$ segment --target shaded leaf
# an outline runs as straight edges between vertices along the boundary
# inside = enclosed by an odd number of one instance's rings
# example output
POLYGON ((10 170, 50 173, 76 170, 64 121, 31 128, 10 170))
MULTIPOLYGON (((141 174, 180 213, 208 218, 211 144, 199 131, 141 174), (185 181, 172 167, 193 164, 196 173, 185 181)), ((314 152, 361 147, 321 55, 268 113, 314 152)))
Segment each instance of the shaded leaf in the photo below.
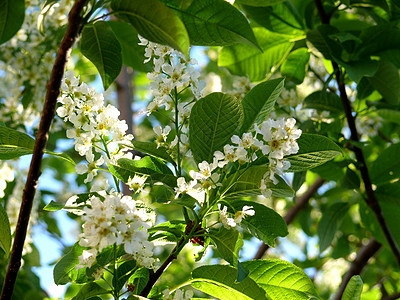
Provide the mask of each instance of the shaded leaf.
POLYGON ((278 237, 283 237, 288 236, 287 225, 283 218, 279 214, 273 210, 262 204, 251 201, 238 200, 234 200, 229 202, 229 206, 233 209, 235 213, 242 210, 243 206, 252 206, 255 211, 255 216, 247 216, 241 221, 241 226, 246 228, 251 234, 272 247, 274 247, 275 243, 275 239, 278 237))
POLYGON ((105 91, 114 81, 120 73, 122 66, 121 46, 114 33, 108 23, 104 21, 99 21, 95 23, 87 25, 83 28, 81 40, 81 52, 86 57, 96 66, 102 79, 105 91))
POLYGON ((254 123, 258 124, 266 120, 267 116, 270 114, 274 107, 275 102, 282 90, 284 85, 284 78, 276 78, 278 79, 269 80, 261 83, 254 87, 247 93, 242 101, 243 111, 244 115, 243 124, 240 130, 240 134, 253 130, 254 123))
POLYGON ((281 70, 282 75, 287 77, 290 80, 297 84, 301 84, 303 81, 305 76, 308 63, 310 58, 310 54, 307 48, 299 48, 290 53, 288 57, 282 65, 281 70))
POLYGON ((236 267, 239 259, 239 252, 243 245, 243 241, 238 231, 234 229, 227 229, 222 226, 217 230, 212 228, 209 232, 209 236, 214 242, 217 247, 218 252, 220 253, 221 257, 231 264, 232 266, 236 267))
POLYGON ((103 288, 101 286, 94 282, 89 282, 84 285, 81 288, 78 293, 72 300, 82 300, 89 299, 95 296, 109 293, 110 292, 103 288))
POLYGON ((187 55, 189 51, 189 38, 185 26, 178 16, 170 9, 161 2, 154 0, 148 0, 144 1, 140 0, 115 0, 111 3, 111 7, 118 17, 132 24, 140 35, 149 40, 160 44, 167 45, 187 55))
POLYGON ((0 44, 4 43, 13 37, 18 31, 21 27, 23 23, 25 15, 25 0, 2 0, 0 3, 0 44))
POLYGON ((318 110, 319 112, 328 111, 335 114, 339 114, 343 112, 343 108, 340 97, 332 92, 322 91, 316 91, 306 97, 304 101, 304 108, 310 108, 318 110))
POLYGON ((339 146, 328 138, 320 135, 312 134, 302 134, 300 138, 297 141, 299 146, 299 150, 297 154, 294 154, 287 157, 291 164, 289 171, 294 172, 304 171, 313 168, 322 164, 334 158, 338 155, 342 153, 342 151, 339 146))
POLYGON ((11 246, 11 232, 10 225, 7 213, 6 211, 0 203, 0 248, 4 251, 6 258, 9 255, 11 246))
POLYGON ((79 264, 79 256, 82 255, 84 248, 80 246, 77 242, 67 254, 66 254, 58 261, 53 270, 53 277, 55 285, 64 285, 75 280, 76 278, 76 271, 75 266, 79 264))
POLYGON ((133 147, 134 149, 150 155, 158 158, 173 164, 174 165, 176 165, 175 161, 174 161, 168 153, 166 148, 161 146, 159 148, 155 143, 151 142, 132 141, 133 147))
POLYGON ((369 170, 370 175, 372 183, 378 185, 386 183, 396 179, 400 178, 400 155, 399 157, 400 149, 400 143, 396 143, 398 144, 393 144, 384 150, 377 158, 373 163, 369 170))
POLYGON ((400 91, 400 80, 399 73, 397 67, 390 62, 382 60, 379 63, 379 67, 377 71, 373 77, 367 78, 371 84, 384 98, 388 103, 395 105, 399 103, 400 91))
POLYGON ((317 231, 319 239, 319 247, 321 253, 329 247, 343 220, 349 207, 348 203, 338 202, 328 207, 328 208, 323 214, 321 219, 319 222, 317 231))

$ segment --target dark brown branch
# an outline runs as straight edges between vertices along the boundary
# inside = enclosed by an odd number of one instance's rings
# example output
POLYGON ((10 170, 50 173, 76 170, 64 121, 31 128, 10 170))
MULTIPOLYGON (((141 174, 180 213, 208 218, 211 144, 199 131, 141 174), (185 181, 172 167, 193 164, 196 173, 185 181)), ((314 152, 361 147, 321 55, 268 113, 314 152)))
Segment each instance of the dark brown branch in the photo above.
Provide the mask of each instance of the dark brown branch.
MULTIPOLYGON (((306 205, 311 198, 317 191, 325 182, 325 180, 319 177, 309 188, 304 194, 296 199, 296 203, 287 213, 284 217, 285 222, 286 221, 287 225, 291 224, 295 218, 299 213, 306 205)), ((269 246, 268 245, 263 243, 259 248, 253 259, 261 259, 265 253, 269 248, 269 246)))
MULTIPOLYGON (((373 211, 395 257, 399 266, 400 266, 400 249, 395 240, 384 218, 382 210, 373 190, 367 166, 362 149, 356 146, 353 146, 353 151, 359 164, 359 168, 364 185, 366 194, 367 195, 366 202, 373 211)), ((345 89, 345 85, 341 71, 338 64, 334 60, 331 60, 339 90, 341 100, 351 134, 350 138, 352 141, 359 142, 359 135, 355 123, 355 118, 352 113, 352 108, 345 89)), ((320 17, 322 24, 329 24, 330 20, 329 16, 325 12, 321 0, 315 0, 315 1, 320 17)))
POLYGON ((69 23, 65 34, 58 51, 49 82, 47 84, 47 92, 38 131, 36 135, 36 139, 28 175, 23 194, 19 216, 9 264, 8 266, 1 296, 1 300, 6 300, 11 299, 14 288, 17 275, 21 265, 22 252, 25 239, 34 197, 41 172, 41 164, 45 147, 47 142, 51 123, 54 117, 57 100, 66 63, 73 44, 81 29, 82 21, 81 12, 87 0, 77 0, 69 13, 69 23))
POLYGON ((335 296, 334 300, 340 300, 346 287, 352 276, 360 274, 363 269, 367 264, 369 259, 375 255, 381 247, 382 245, 378 242, 375 239, 371 238, 367 245, 363 246, 359 251, 355 259, 351 264, 349 270, 344 277, 340 287, 339 288, 338 292, 335 296))

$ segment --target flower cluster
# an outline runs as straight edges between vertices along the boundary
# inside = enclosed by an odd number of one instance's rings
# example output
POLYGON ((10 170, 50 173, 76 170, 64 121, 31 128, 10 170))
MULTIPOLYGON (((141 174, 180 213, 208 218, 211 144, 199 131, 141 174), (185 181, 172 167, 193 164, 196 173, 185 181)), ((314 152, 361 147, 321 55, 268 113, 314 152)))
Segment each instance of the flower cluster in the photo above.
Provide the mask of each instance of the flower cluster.
POLYGON ((82 217, 83 223, 83 232, 80 236, 79 244, 84 247, 88 247, 79 258, 79 264, 76 268, 90 267, 95 263, 97 254, 110 245, 123 245, 125 252, 131 255, 136 260, 138 264, 147 268, 151 268, 156 260, 153 257, 153 249, 154 245, 148 241, 148 233, 147 229, 153 225, 153 221, 147 213, 145 208, 140 208, 137 202, 129 196, 123 196, 115 192, 108 194, 104 192, 98 192, 105 200, 93 195, 89 200, 90 208, 86 205, 83 209, 84 213, 82 217))
POLYGON ((204 87, 204 81, 199 80, 200 74, 193 66, 197 64, 197 60, 193 59, 188 60, 184 54, 165 45, 161 45, 147 40, 140 36, 139 37, 140 41, 139 45, 146 46, 145 55, 146 58, 144 62, 146 63, 153 59, 154 67, 154 71, 147 75, 148 79, 151 81, 150 86, 151 91, 154 98, 147 108, 147 114, 149 114, 158 108, 164 106, 168 110, 173 106, 174 98, 173 94, 178 92, 184 87, 189 85, 193 94, 195 99, 199 99, 202 95, 201 91, 204 87))
POLYGON ((205 161, 198 164, 199 172, 192 170, 189 173, 194 180, 188 182, 182 177, 177 180, 176 196, 182 193, 186 193, 191 195, 198 190, 206 190, 215 187, 219 185, 220 174, 217 172, 218 168, 222 168, 229 163, 238 161, 241 164, 250 163, 263 156, 268 157, 269 161, 268 166, 268 170, 260 183, 260 189, 265 197, 271 196, 271 191, 268 187, 269 183, 277 184, 278 180, 274 175, 282 175, 284 171, 290 167, 290 162, 283 157, 297 153, 299 149, 296 139, 297 140, 303 132, 295 127, 296 120, 292 118, 286 119, 281 118, 277 120, 269 119, 265 121, 259 126, 255 124, 255 136, 251 133, 244 133, 241 138, 236 135, 232 136, 231 140, 234 145, 227 144, 223 147, 223 151, 215 151, 212 164, 205 161))
POLYGON ((120 113, 118 109, 110 104, 105 106, 103 94, 97 92, 92 88, 80 82, 79 77, 75 77, 73 71, 67 71, 61 86, 61 94, 58 100, 62 105, 57 110, 57 114, 66 121, 72 122, 73 128, 68 129, 66 133, 68 138, 74 138, 75 149, 81 156, 85 156, 88 164, 77 165, 76 170, 78 174, 87 174, 86 182, 90 182, 97 173, 98 168, 105 163, 114 163, 120 158, 124 157, 131 158, 132 154, 128 152, 133 135, 130 134, 126 135, 128 127, 125 121, 118 118, 120 113))
POLYGON ((163 294, 163 299, 168 300, 188 300, 193 298, 193 292, 194 291, 190 290, 183 291, 179 289, 175 290, 175 294, 173 296, 169 289, 167 289, 162 292, 163 294))
POLYGON ((25 124, 31 126, 39 118, 43 103, 43 99, 46 91, 46 83, 49 79, 54 60, 55 54, 58 48, 58 40, 54 37, 59 36, 58 32, 67 22, 67 14, 74 1, 70 0, 61 0, 56 3, 48 4, 46 13, 42 15, 41 12, 42 1, 26 1, 26 12, 24 22, 22 26, 15 36, 5 43, 0 46, 0 71, 1 75, 0 88, 0 119, 4 122, 13 124, 21 121, 25 124), (42 34, 42 30, 47 34, 42 34))
POLYGON ((226 229, 229 229, 233 227, 236 227, 237 224, 240 224, 243 219, 247 216, 254 216, 255 212, 252 206, 243 206, 242 210, 235 213, 234 218, 230 217, 227 211, 227 207, 226 206, 222 207, 221 204, 218 204, 218 208, 221 222, 226 229))

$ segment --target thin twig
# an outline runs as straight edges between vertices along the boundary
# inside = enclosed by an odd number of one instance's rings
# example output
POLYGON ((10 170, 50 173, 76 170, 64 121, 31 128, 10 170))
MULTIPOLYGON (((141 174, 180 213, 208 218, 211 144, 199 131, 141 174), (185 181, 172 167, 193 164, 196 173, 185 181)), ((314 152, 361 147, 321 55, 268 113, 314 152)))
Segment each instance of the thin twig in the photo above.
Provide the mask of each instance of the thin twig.
POLYGON ((346 287, 352 276, 360 274, 363 269, 367 264, 369 259, 375 255, 381 247, 382 245, 378 242, 375 239, 371 238, 367 245, 363 246, 359 251, 355 259, 352 263, 348 271, 344 277, 340 287, 339 288, 338 292, 335 296, 334 300, 340 300, 346 287))
MULTIPOLYGON (((367 204, 373 211, 393 253, 400 267, 400 249, 395 240, 384 218, 382 210, 373 190, 372 185, 367 166, 362 149, 354 145, 352 149, 360 166, 359 168, 364 185, 367 197, 365 200, 367 204)), ((350 138, 352 141, 359 142, 359 135, 355 123, 355 119, 352 113, 352 108, 346 92, 345 85, 341 71, 338 64, 335 61, 331 60, 339 90, 340 96, 346 117, 351 134, 350 138)), ((322 24, 329 24, 331 18, 326 14, 321 0, 314 0, 319 13, 322 24)))
POLYGON ((14 240, 9 264, 5 278, 1 296, 1 300, 6 300, 11 299, 14 288, 17 275, 21 265, 22 252, 25 239, 34 197, 41 172, 41 164, 50 129, 51 124, 54 117, 57 100, 59 93, 62 78, 67 60, 73 44, 81 29, 82 21, 81 13, 87 0, 77 0, 69 13, 69 23, 65 34, 58 51, 49 82, 47 84, 47 89, 45 101, 35 143, 33 154, 27 179, 23 193, 21 206, 14 240))
MULTIPOLYGON (((319 177, 308 189, 304 194, 296 199, 296 203, 287 213, 284 217, 285 222, 286 221, 287 225, 291 224, 300 211, 302 210, 311 198, 317 191, 325 182, 325 180, 319 177)), ((265 253, 269 248, 268 244, 263 243, 259 248, 253 259, 261 259, 265 253)))

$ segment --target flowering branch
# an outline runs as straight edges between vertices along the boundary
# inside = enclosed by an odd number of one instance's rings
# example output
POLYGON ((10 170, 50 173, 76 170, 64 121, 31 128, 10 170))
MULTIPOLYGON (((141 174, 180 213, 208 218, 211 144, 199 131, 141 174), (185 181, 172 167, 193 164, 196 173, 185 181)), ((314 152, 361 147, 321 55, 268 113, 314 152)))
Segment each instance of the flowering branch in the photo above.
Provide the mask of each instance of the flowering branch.
MULTIPOLYGON (((286 221, 287 225, 291 224, 292 222, 298 214, 305 206, 311 198, 317 191, 325 182, 325 180, 319 177, 308 189, 304 194, 296 199, 296 203, 287 213, 284 217, 285 222, 286 221)), ((261 259, 265 253, 269 248, 268 244, 263 243, 259 248, 253 259, 261 259)))
MULTIPOLYGON (((354 145, 353 145, 352 149, 355 154, 356 158, 360 165, 359 169, 363 180, 367 198, 365 199, 367 204, 373 211, 380 225, 399 266, 400 266, 400 249, 395 240, 384 218, 382 210, 373 190, 372 185, 367 166, 362 149, 354 145)), ((332 60, 331 62, 333 67, 339 90, 340 96, 344 110, 351 134, 350 139, 355 142, 359 142, 359 135, 355 123, 355 118, 352 113, 352 108, 346 92, 345 85, 341 71, 338 64, 332 60)), ((321 0, 314 0, 319 13, 322 24, 329 24, 330 20, 330 16, 326 14, 321 0)))
POLYGON ((367 264, 369 259, 375 255, 381 247, 382 245, 378 242, 375 239, 371 238, 368 244, 364 246, 359 250, 357 255, 354 261, 353 261, 340 286, 338 292, 333 300, 339 300, 341 299, 345 289, 352 276, 360 274, 363 269, 367 264))
POLYGON ((22 252, 25 239, 34 197, 39 178, 41 174, 41 164, 51 125, 54 116, 62 78, 67 60, 75 40, 81 30, 82 22, 82 18, 81 13, 87 0, 77 0, 71 10, 69 16, 69 23, 65 34, 58 51, 49 82, 47 84, 47 91, 43 110, 36 138, 33 154, 27 179, 23 194, 18 223, 16 229, 10 260, 4 282, 1 296, 1 300, 6 300, 11 299, 19 269, 21 265, 22 252))

